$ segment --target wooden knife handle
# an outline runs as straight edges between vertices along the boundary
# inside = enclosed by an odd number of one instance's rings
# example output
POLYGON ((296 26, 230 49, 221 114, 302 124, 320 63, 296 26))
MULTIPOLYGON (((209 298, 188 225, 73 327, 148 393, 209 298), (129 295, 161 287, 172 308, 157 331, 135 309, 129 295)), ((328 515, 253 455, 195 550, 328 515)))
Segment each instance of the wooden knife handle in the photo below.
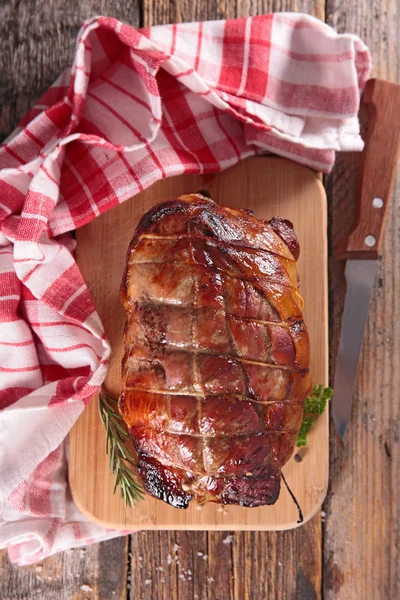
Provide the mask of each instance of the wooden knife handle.
POLYGON ((368 108, 368 131, 357 178, 356 199, 356 215, 354 224, 350 233, 338 243, 338 259, 377 259, 382 241, 384 225, 388 209, 400 148, 400 85, 377 79, 372 79, 367 82, 363 97, 363 102, 368 108))

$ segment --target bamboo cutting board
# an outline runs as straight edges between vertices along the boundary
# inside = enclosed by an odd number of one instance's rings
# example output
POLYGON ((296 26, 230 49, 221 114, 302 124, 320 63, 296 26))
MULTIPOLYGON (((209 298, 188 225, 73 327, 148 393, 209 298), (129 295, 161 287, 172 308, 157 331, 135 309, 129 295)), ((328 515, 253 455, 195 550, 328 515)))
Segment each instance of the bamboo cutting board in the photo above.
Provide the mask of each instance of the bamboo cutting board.
MULTIPOLYGON (((320 175, 289 160, 273 157, 252 157, 219 174, 178 176, 158 182, 141 194, 106 213, 77 231, 77 260, 106 330, 112 349, 112 358, 105 385, 116 398, 120 391, 120 366, 123 353, 123 332, 125 314, 119 299, 119 289, 124 267, 126 250, 139 218, 155 204, 184 194, 206 189, 218 204, 254 210, 259 219, 268 219, 275 215, 290 219, 299 238, 301 250, 299 264, 301 292, 305 300, 305 318, 311 339, 311 370, 314 383, 327 384, 328 370, 327 253, 327 211, 325 194, 320 175)), ((200 508, 191 503, 187 510, 179 510, 149 496, 134 508, 126 508, 118 493, 113 494, 113 480, 105 450, 105 431, 98 414, 96 397, 84 411, 71 432, 69 472, 70 484, 75 502, 90 519, 109 527, 121 529, 208 530, 281 530, 297 527, 297 510, 283 483, 280 496, 275 505, 256 508, 247 508, 209 503, 200 508)), ((320 417, 309 439, 307 447, 296 453, 301 460, 290 459, 283 472, 302 509, 305 521, 311 518, 322 504, 328 485, 328 413, 320 417)))

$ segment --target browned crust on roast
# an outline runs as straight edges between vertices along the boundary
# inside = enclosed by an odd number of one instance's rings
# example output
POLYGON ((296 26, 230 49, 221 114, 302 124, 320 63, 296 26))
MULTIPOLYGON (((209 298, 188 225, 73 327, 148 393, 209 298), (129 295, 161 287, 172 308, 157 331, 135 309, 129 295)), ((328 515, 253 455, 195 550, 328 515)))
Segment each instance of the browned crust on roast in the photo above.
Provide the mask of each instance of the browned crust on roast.
POLYGON ((299 293, 296 260, 299 254, 299 245, 291 223, 278 217, 264 224, 246 211, 221 207, 209 199, 198 195, 190 195, 159 204, 142 217, 127 252, 126 267, 121 287, 121 298, 127 313, 120 410, 130 430, 139 459, 139 470, 147 492, 177 507, 185 508, 192 499, 255 506, 274 503, 279 495, 281 469, 292 453, 302 418, 304 400, 310 388, 308 333, 302 317, 303 301, 299 293))

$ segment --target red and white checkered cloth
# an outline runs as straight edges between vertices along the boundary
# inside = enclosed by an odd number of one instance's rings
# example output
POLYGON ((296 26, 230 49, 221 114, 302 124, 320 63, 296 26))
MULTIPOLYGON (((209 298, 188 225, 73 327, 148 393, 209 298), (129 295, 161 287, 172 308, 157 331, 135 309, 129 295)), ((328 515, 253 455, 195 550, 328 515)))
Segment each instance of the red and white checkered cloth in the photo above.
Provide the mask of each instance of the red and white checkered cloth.
POLYGON ((88 522, 72 503, 67 484, 64 441, 70 428, 105 377, 110 352, 105 333, 73 256, 74 242, 68 233, 162 178, 178 174, 219 171, 254 153, 268 150, 326 172, 332 167, 335 150, 362 150, 357 117, 360 91, 370 72, 370 54, 361 40, 352 35, 338 35, 325 24, 303 14, 277 14, 238 20, 165 26, 137 31, 113 19, 101 17, 88 21, 79 32, 73 66, 64 72, 0 149, 0 547, 7 546, 12 561, 26 565, 60 550, 126 533, 109 530, 88 522))

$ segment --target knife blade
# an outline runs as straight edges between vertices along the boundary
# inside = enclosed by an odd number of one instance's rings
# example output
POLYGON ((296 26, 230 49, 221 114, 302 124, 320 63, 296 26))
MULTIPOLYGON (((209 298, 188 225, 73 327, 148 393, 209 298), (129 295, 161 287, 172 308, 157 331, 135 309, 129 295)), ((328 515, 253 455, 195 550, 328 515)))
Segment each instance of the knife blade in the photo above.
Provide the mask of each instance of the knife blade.
POLYGON ((350 415, 365 327, 375 279, 378 259, 400 148, 400 85, 377 79, 368 80, 362 100, 369 112, 368 131, 357 177, 356 202, 356 218, 351 232, 339 243, 337 256, 338 260, 347 260, 345 271, 346 283, 346 294, 334 382, 334 395, 331 402, 332 417, 337 431, 343 441, 350 415))
POLYGON ((358 367, 363 341, 365 325, 367 321, 369 307, 376 273, 377 261, 373 260, 348 260, 345 269, 345 275, 347 283, 347 289, 339 348, 336 366, 332 412, 333 419, 337 432, 343 441, 350 414, 358 367))

